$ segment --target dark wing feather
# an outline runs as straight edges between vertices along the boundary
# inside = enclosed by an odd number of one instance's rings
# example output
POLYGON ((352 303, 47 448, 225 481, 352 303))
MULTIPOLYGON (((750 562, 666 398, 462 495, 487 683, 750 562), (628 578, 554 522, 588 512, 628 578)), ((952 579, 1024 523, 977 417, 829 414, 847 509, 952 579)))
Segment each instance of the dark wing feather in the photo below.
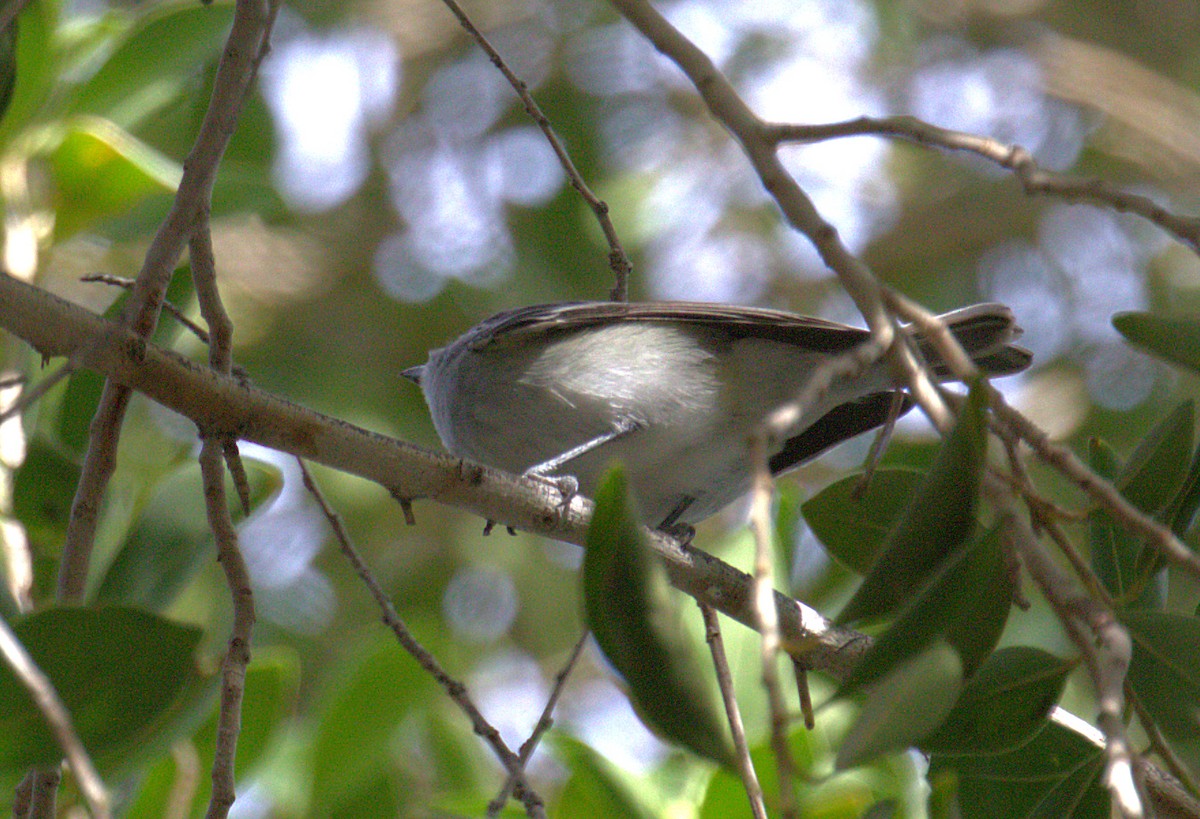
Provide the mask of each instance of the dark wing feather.
MULTIPOLYGON (((769 466, 773 475, 779 475, 812 459, 836 445, 881 425, 888 420, 896 393, 888 391, 871 394, 855 401, 842 404, 836 407, 798 435, 788 440, 781 451, 770 458, 769 466)), ((914 402, 905 394, 896 417, 906 414, 914 402)))
POLYGON ((668 322, 718 329, 732 340, 747 338, 770 340, 833 353, 849 349, 869 338, 868 331, 825 320, 770 309, 697 302, 571 302, 525 307, 497 314, 478 326, 477 345, 520 340, 524 335, 575 331, 580 329, 619 321, 668 322))

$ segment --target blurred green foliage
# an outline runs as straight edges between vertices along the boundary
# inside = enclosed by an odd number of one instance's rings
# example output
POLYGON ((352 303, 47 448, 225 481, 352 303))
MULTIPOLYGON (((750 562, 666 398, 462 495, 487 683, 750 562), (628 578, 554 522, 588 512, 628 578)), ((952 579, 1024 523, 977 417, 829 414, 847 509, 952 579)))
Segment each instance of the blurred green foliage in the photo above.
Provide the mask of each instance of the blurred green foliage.
MULTIPOLYGON (((856 500, 848 450, 804 469, 784 490, 776 526, 793 591, 828 616, 840 610, 907 514, 910 533, 951 513, 909 509, 924 487, 928 504, 969 495, 952 527, 952 557, 924 566, 853 697, 835 698, 834 682, 812 674, 819 725, 790 733, 802 816, 923 815, 929 803, 971 805, 968 815, 1107 816, 1102 752, 1046 715, 1057 701, 1092 714, 1086 680, 1045 603, 1009 615, 1001 551, 976 487, 927 434, 898 435, 872 485, 856 500), (929 753, 929 766, 898 750, 912 744, 929 753)), ((422 110, 428 80, 473 53, 442 7, 306 1, 286 6, 280 29, 329 33, 360 25, 380 29, 399 46, 404 71, 390 119, 369 134, 370 172, 355 194, 326 212, 290 210, 273 181, 281 138, 260 94, 250 98, 214 190, 214 237, 223 292, 235 321, 236 359, 256 384, 323 411, 423 445, 438 446, 421 397, 398 373, 495 310, 536 302, 607 295, 606 250, 588 210, 567 186, 541 206, 504 205, 513 270, 488 288, 453 280, 426 304, 388 298, 373 270, 375 248, 401 223, 388 198, 389 132, 422 110)), ((76 372, 24 414, 25 460, 13 466, 11 516, 22 524, 32 553, 37 613, 20 617, 6 596, 0 611, 60 685, 127 816, 203 815, 216 724, 212 680, 229 631, 229 602, 205 532, 190 423, 135 398, 123 433, 118 472, 104 502, 87 606, 73 611, 51 606, 59 550, 100 381, 76 372), (96 657, 132 674, 133 680, 94 672, 96 657)), ((482 814, 504 777, 463 716, 378 623, 378 612, 297 491, 288 465, 253 452, 254 509, 242 532, 260 520, 259 615, 238 755, 239 786, 279 817, 482 814)), ((104 311, 119 298, 110 288, 76 281, 85 272, 135 276, 148 240, 166 210, 207 102, 233 6, 230 1, 123 4, 77 14, 56 0, 32 0, 0 38, 0 166, 3 200, 8 236, 34 236, 39 283, 104 311)), ((523 535, 481 534, 482 522, 457 511, 418 503, 414 528, 379 487, 319 469, 316 474, 405 621, 452 674, 468 683, 515 749, 530 733, 550 683, 583 628, 577 549, 523 535), (503 583, 454 599, 455 581, 474 568, 510 584, 513 605, 505 610, 503 583), (511 663, 535 669, 523 700, 511 663)), ((1197 465, 1191 405, 1200 336, 1196 259, 1182 246, 1157 245, 1144 267, 1147 302, 1115 324, 1132 342, 1181 370, 1155 369, 1153 387, 1135 406, 1114 410, 1087 381, 1096 350, 1085 337, 1039 361, 1017 401, 1130 497, 1196 546, 1197 465)), ((1009 49, 1053 57, 1083 43, 1126 101, 1193 100, 1200 84, 1200 26, 1159 3, 1130 14, 1125 3, 917 4, 875 0, 873 38, 864 74, 907 111, 903 84, 932 53, 972 54, 1009 49), (1131 63, 1150 71, 1157 85, 1134 85, 1131 63)), ((878 171, 896 185, 894 204, 859 191, 871 213, 893 208, 862 254, 887 283, 939 310, 984 297, 978 259, 1000 244, 1035 240, 1054 201, 1026 198, 1008 173, 898 144, 878 171)), ((529 776, 555 816, 749 816, 743 786, 731 772, 664 745, 642 766, 617 753, 642 743, 609 667, 589 650, 529 776), (599 692, 615 693, 623 711, 601 709, 599 692)), ((1069 532, 1090 558, 1135 640, 1129 685, 1196 773, 1197 582, 1175 574, 1046 466, 1029 467, 1045 497, 1091 514, 1069 532)), ((686 88, 672 89, 673 116, 697 127, 684 138, 664 119, 618 119, 612 99, 581 90, 571 79, 570 49, 596 41, 615 14, 604 5, 562 4, 554 58, 534 92, 586 178, 606 199, 639 272, 653 268, 655 230, 676 215, 654 209, 655 172, 613 155, 603 134, 623 128, 657 129, 720 166, 741 161, 686 88)), ((1053 94, 1082 110, 1090 136, 1075 168, 1123 184, 1151 185, 1180 212, 1194 211, 1197 160, 1138 109, 1105 109, 1064 71, 1045 78, 1053 94)), ((755 762, 768 794, 778 793, 753 635, 730 623, 725 634, 755 762)), ((0 779, 11 784, 28 763, 53 757, 53 746, 9 677, 0 675, 0 779)), ((797 276, 772 256, 758 301, 811 314, 836 303, 837 284, 813 272, 797 276)), ((747 535, 725 516, 701 527, 695 543, 744 568, 751 564, 747 535)), ((775 209, 757 204, 723 213, 720 221, 780 245, 775 209)), ((501 0, 477 5, 496 34, 521 30, 527 7, 501 0)), ((157 340, 200 359, 202 346, 165 317, 157 340)), ((42 362, 6 338, 3 366, 38 377, 42 362)), ((736 69, 772 65, 775 43, 749 45, 736 69)), ((705 652, 698 620, 685 605, 684 651, 705 652)), ((506 96, 497 128, 526 123, 518 105, 506 96)), ((184 267, 169 299, 194 313, 184 267)), ((648 272, 633 278, 635 298, 655 292, 648 272)), ((1157 230, 1129 219, 1130 232, 1157 230)))

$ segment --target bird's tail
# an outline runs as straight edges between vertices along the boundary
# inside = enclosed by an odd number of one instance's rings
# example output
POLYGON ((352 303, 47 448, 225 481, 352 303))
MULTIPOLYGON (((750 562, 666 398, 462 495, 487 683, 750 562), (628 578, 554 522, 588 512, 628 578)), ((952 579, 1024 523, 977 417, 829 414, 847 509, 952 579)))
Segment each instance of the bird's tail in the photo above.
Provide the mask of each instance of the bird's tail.
MULTIPOLYGON (((988 376, 1003 376, 1018 373, 1028 368, 1032 360, 1032 352, 1012 343, 1023 333, 1009 307, 996 303, 984 303, 967 307, 944 314, 939 317, 978 367, 988 376)), ((950 378, 952 374, 931 341, 918 333, 917 340, 921 352, 940 378, 950 378)))

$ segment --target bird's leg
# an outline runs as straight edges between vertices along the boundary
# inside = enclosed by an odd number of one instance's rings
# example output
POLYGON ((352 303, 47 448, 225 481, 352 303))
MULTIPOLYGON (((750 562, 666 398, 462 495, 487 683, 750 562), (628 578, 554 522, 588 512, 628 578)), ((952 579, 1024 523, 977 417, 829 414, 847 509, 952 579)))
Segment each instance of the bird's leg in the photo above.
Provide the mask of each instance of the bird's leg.
POLYGON ((578 492, 578 480, 572 475, 553 475, 559 468, 600 447, 643 428, 642 423, 628 416, 620 416, 615 420, 611 429, 548 460, 528 468, 522 473, 527 477, 538 478, 555 486, 561 496, 561 507, 564 512, 578 492))
POLYGON ((678 540, 682 545, 686 546, 690 544, 695 535, 695 529, 690 524, 679 522, 679 517, 697 500, 691 496, 683 496, 669 514, 656 528, 678 540))

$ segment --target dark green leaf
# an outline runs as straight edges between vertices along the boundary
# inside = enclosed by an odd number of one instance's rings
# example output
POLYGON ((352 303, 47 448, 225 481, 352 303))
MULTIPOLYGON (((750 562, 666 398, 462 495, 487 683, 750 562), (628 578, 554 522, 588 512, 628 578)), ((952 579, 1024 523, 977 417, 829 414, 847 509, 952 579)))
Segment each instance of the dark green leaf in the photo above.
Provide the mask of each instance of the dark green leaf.
POLYGON ((956 775, 959 807, 962 816, 983 819, 1010 819, 1014 817, 1043 817, 1047 819, 1108 819, 1110 798, 1101 781, 1105 761, 1104 750, 1079 734, 1053 722, 1047 722, 1030 741, 1011 751, 997 754, 963 755, 933 754, 928 776, 932 780, 956 775))
MULTIPOLYGON (((1154 590, 1148 585, 1148 573, 1138 571, 1138 558, 1142 549, 1141 540, 1115 519, 1111 512, 1104 508, 1096 508, 1089 516, 1089 541, 1092 568, 1110 592, 1122 604, 1141 604, 1140 599, 1146 597, 1145 604, 1154 607, 1154 590)), ((1089 465, 1099 476, 1115 481, 1120 469, 1116 454, 1102 440, 1094 439, 1089 442, 1089 465)))
POLYGON ((935 641, 919 653, 908 658, 870 686, 863 706, 837 753, 837 769, 842 770, 865 763, 877 756, 913 746, 939 726, 951 711, 962 687, 962 665, 956 651, 945 642, 935 641))
POLYGON ((994 529, 945 561, 928 584, 921 588, 855 667, 838 693, 844 695, 878 680, 937 640, 943 640, 956 650, 961 660, 964 675, 968 677, 991 651, 1002 632, 1011 604, 1013 581, 1006 567, 998 529, 994 529))
POLYGON ((595 495, 596 505, 586 542, 582 574, 586 621, 602 651, 628 684, 635 709, 648 724, 669 739, 722 764, 731 764, 732 751, 695 654, 692 642, 684 632, 678 602, 667 581, 664 567, 649 551, 631 509, 624 472, 618 468, 608 472, 595 495))
POLYGON ((1191 528, 1197 512, 1200 507, 1200 447, 1198 447, 1192 458, 1191 464, 1178 492, 1167 512, 1166 519, 1172 531, 1179 537, 1183 537, 1191 528))
POLYGON ((838 617, 840 624, 882 617, 895 611, 936 569, 939 564, 962 546, 976 526, 976 512, 986 451, 986 426, 984 418, 986 403, 986 387, 978 383, 972 387, 955 426, 939 451, 937 460, 892 534, 888 537, 881 555, 855 594, 838 617))
POLYGON ((1200 321, 1181 318, 1169 318, 1142 312, 1118 313, 1112 320, 1114 326, 1126 339, 1161 359, 1200 372, 1200 321))
MULTIPOLYGON (((137 610, 113 607, 48 609, 29 615, 12 625, 17 636, 44 673, 48 675, 71 716, 78 735, 99 765, 109 767, 130 762, 135 752, 140 755, 154 745, 164 745, 171 738, 164 725, 205 687, 192 655, 202 632, 137 610)), ((19 770, 31 765, 55 764, 62 753, 30 696, 5 664, 0 668, 0 771, 19 770)))
POLYGON ((1121 613, 1121 618, 1128 630, 1133 643, 1133 653, 1127 679, 1134 692, 1163 734, 1196 775, 1200 770, 1200 620, 1193 617, 1165 612, 1131 610, 1121 613))
POLYGON ((1156 424, 1139 443, 1116 479, 1116 486, 1128 500, 1140 510, 1149 515, 1157 515, 1165 509, 1180 487, 1187 472, 1193 444, 1194 402, 1187 400, 1156 424))
MULTIPOLYGON (((1118 468, 1115 454, 1101 441, 1093 440, 1090 447, 1091 466, 1099 474, 1113 481, 1122 494, 1137 508, 1148 515, 1161 518, 1169 516, 1169 510, 1183 486, 1191 456, 1194 408, 1191 401, 1181 404, 1153 428, 1141 441, 1123 468, 1118 468)), ((1121 604, 1147 608, 1162 608, 1162 595, 1155 576, 1162 567, 1158 552, 1146 550, 1143 538, 1137 536, 1116 520, 1109 510, 1100 508, 1092 512, 1090 519, 1091 556, 1093 568, 1114 598, 1121 604)))
POLYGON ((994 753, 1009 751, 1028 741, 1044 726, 1050 711, 1061 695, 1067 676, 1075 664, 1035 648, 1021 646, 1002 649, 994 653, 967 682, 945 723, 921 743, 921 749, 927 753, 973 754, 994 753))
POLYGON ((209 63, 218 57, 232 23, 233 3, 222 0, 213 3, 171 2, 159 4, 142 16, 100 69, 78 89, 70 107, 70 113, 91 113, 111 119, 126 129, 132 129, 149 116, 172 102, 188 83, 198 81, 209 63), (154 82, 148 81, 147 72, 152 68, 154 82))
POLYGON ((93 370, 77 370, 69 376, 63 398, 60 404, 56 430, 59 442, 71 452, 81 457, 86 450, 88 440, 90 424, 98 406, 105 378, 93 370))
POLYGON ((833 483, 802 505, 804 518, 818 539, 832 556, 857 573, 865 575, 875 563, 886 541, 911 503, 925 476, 922 472, 904 469, 880 469, 875 472, 862 495, 856 498, 853 493, 861 483, 861 476, 854 475, 833 483))
POLYGON ((13 514, 24 526, 31 540, 43 547, 39 551, 47 551, 46 546, 57 551, 65 536, 65 529, 80 473, 80 467, 75 461, 64 455, 40 438, 34 438, 29 443, 24 462, 14 473, 13 514))

